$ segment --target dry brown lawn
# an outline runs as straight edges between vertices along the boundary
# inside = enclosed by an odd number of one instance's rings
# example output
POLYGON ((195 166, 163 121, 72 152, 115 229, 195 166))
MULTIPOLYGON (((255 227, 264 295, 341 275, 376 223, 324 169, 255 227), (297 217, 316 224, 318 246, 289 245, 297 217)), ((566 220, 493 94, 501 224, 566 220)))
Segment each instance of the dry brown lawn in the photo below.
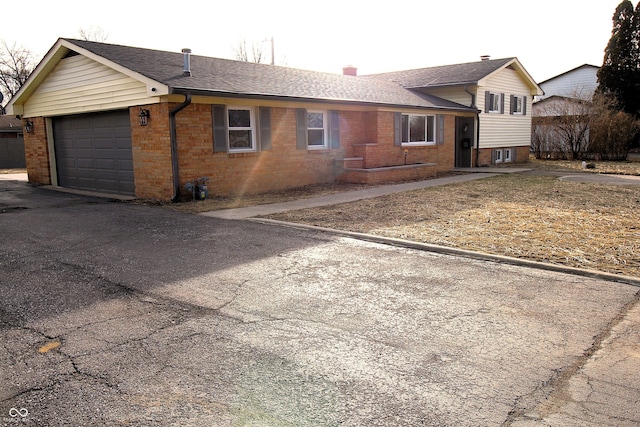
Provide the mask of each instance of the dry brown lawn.
POLYGON ((345 204, 273 215, 268 218, 448 246, 489 253, 640 277, 640 186, 617 186, 566 182, 550 176, 514 175, 502 175, 483 180, 407 192, 345 204))
MULTIPOLYGON (((555 176, 517 174, 407 192, 355 202, 313 209, 293 211, 268 217, 274 219, 403 239, 607 272, 640 277, 640 186, 620 186, 562 181, 555 176)), ((258 196, 249 196, 232 199, 214 198, 204 202, 192 202, 174 205, 175 209, 192 212, 276 202, 359 189, 367 186, 334 184, 313 186, 258 196)), ((589 171, 640 175, 640 162, 597 162, 597 169, 589 171)), ((544 170, 581 169, 581 162, 536 161, 526 166, 544 170)))

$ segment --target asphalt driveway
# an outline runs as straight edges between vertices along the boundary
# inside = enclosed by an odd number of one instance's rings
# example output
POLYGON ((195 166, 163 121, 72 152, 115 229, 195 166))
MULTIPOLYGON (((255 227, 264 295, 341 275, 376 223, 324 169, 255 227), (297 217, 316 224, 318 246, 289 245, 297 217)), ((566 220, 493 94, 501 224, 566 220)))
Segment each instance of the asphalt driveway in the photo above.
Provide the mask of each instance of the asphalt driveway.
POLYGON ((0 181, 0 425, 272 426, 448 426, 639 425, 640 316, 638 287, 626 284, 433 253, 296 228, 183 214, 156 207, 54 192, 11 181, 0 181))

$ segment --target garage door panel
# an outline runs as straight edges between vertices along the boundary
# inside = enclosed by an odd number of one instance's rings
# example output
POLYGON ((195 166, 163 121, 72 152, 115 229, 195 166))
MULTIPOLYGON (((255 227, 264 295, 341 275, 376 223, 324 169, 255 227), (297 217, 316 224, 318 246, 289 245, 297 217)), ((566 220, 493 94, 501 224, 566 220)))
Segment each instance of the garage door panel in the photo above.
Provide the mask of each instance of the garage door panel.
POLYGON ((59 186, 95 191, 131 195, 135 195, 129 114, 127 110, 112 112, 60 117, 54 119, 54 142, 59 186))

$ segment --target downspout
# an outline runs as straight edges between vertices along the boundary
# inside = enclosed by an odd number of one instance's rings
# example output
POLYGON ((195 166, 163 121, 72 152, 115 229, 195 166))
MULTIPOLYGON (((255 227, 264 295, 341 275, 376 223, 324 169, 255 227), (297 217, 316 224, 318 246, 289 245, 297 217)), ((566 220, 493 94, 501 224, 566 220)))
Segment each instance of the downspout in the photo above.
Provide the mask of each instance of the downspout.
MULTIPOLYGON (((480 110, 477 110, 476 117, 476 150, 475 163, 475 167, 479 167, 479 148, 480 126, 480 110)), ((471 103, 470 107, 478 109, 475 104, 476 96, 473 92, 469 91, 468 86, 464 86, 464 91, 471 96, 471 103)))
POLYGON ((475 167, 479 167, 479 148, 480 128, 480 110, 477 110, 476 117, 476 150, 475 163, 475 167))
POLYGON ((176 126, 176 114, 191 104, 191 94, 186 92, 184 102, 178 105, 169 112, 170 136, 173 182, 173 195, 171 199, 172 202, 177 202, 179 198, 180 194, 179 166, 178 159, 177 135, 176 126))

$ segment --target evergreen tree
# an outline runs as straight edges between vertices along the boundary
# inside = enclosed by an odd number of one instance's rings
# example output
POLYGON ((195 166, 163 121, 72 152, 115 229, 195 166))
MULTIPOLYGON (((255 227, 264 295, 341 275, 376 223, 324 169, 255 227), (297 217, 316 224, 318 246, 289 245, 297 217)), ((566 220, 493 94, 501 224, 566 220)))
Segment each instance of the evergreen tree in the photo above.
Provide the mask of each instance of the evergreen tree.
POLYGON ((632 3, 628 0, 623 0, 618 6, 613 16, 613 26, 612 35, 606 48, 603 64, 598 73, 598 93, 611 95, 615 99, 617 108, 640 119, 640 48, 638 44, 640 40, 640 3, 635 11, 632 3))

